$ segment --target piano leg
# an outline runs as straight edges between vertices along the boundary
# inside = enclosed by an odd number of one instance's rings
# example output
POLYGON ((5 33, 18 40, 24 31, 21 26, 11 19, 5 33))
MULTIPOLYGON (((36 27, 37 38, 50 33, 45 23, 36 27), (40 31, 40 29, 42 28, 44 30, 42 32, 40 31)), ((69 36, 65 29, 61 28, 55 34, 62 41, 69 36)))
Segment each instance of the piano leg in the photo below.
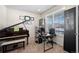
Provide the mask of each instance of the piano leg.
POLYGON ((2 52, 5 53, 6 51, 6 46, 2 46, 2 52))
POLYGON ((23 41, 23 46, 25 49, 25 41, 23 41))
POLYGON ((27 46, 29 44, 28 41, 28 37, 26 38, 27 42, 27 46))

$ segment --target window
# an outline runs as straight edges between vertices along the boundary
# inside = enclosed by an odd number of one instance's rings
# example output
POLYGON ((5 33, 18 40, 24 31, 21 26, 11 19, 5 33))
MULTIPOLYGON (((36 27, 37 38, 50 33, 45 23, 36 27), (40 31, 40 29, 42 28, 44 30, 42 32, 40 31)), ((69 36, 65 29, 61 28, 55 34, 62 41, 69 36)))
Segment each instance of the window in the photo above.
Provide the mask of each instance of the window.
POLYGON ((64 34, 64 12, 61 12, 54 14, 53 26, 54 26, 56 33, 57 34, 64 34))
POLYGON ((46 27, 45 25, 46 31, 47 32, 49 32, 49 29, 53 27, 54 28, 57 35, 61 35, 62 34, 63 36, 64 32, 64 11, 63 10, 58 12, 57 12, 47 16, 45 21, 46 25, 45 23, 46 27))
POLYGON ((50 16, 47 16, 46 25, 46 32, 49 32, 49 29, 52 28, 53 23, 53 19, 52 15, 48 15, 50 16))

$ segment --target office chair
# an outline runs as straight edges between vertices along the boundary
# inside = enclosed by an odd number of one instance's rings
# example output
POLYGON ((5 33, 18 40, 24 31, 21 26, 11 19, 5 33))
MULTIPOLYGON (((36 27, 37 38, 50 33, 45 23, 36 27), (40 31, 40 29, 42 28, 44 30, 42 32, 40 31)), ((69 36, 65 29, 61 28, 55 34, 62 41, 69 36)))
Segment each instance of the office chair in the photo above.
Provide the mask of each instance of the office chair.
POLYGON ((47 43, 50 43, 53 47, 53 40, 54 36, 56 36, 55 30, 56 29, 53 28, 49 29, 49 34, 51 34, 47 37, 48 41, 47 43), (51 40, 48 39, 49 37, 50 39, 51 40))

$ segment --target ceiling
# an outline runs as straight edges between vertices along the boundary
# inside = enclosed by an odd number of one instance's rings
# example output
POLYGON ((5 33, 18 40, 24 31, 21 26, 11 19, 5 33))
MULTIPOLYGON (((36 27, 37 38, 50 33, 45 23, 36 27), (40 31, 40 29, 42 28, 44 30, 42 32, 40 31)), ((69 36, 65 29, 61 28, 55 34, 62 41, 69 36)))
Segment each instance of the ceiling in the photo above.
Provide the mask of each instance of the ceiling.
POLYGON ((10 8, 19 9, 17 10, 22 10, 30 12, 36 13, 40 14, 46 11, 55 6, 56 5, 6 5, 6 7, 10 8))

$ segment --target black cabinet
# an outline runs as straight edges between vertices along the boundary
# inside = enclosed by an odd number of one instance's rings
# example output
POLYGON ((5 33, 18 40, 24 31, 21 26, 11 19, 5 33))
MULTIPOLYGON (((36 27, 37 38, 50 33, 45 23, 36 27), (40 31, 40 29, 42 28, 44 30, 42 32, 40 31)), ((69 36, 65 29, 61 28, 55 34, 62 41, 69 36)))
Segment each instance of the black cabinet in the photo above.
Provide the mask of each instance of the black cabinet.
POLYGON ((71 8, 73 9, 66 10, 64 13, 65 21, 65 25, 63 26, 65 26, 64 39, 64 50, 72 53, 76 52, 76 33, 75 35, 76 31, 76 8, 71 8))

